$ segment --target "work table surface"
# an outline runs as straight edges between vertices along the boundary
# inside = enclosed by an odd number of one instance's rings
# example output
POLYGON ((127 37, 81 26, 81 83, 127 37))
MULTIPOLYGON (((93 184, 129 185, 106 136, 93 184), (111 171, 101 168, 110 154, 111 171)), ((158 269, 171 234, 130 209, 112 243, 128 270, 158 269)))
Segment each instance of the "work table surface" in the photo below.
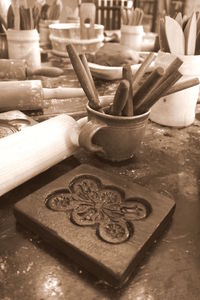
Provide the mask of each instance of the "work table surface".
MULTIPOLYGON (((140 299, 144 300, 175 299, 199 300, 200 290, 200 159, 200 104, 197 104, 196 119, 193 125, 186 128, 173 128, 161 126, 149 121, 147 127, 146 134, 139 153, 137 157, 122 163, 109 163, 80 149, 74 155, 4 195, 0 199, 0 300, 13 300, 17 299, 28 300, 54 299, 58 300, 79 299, 83 300, 98 299, 140 299), (146 254, 144 259, 140 265, 136 274, 124 288, 116 290, 96 279, 90 274, 73 263, 66 257, 40 239, 38 235, 32 233, 17 223, 13 214, 13 205, 24 197, 83 163, 86 163, 106 171, 111 175, 115 174, 146 187, 151 191, 173 198, 176 203, 176 209, 171 224, 161 237, 146 254)), ((100 94, 112 93, 118 82, 95 81, 100 94)), ((77 85, 77 81, 70 74, 68 78, 63 76, 60 80, 70 86, 77 85)), ((50 110, 33 118, 42 120, 56 113, 59 109, 50 110)), ((44 86, 58 84, 59 79, 44 79, 44 86)), ((78 110, 77 118, 84 114, 84 99, 83 106, 78 110)), ((77 116, 72 110, 71 115, 77 116)), ((71 70, 65 72, 71 74, 71 70)))

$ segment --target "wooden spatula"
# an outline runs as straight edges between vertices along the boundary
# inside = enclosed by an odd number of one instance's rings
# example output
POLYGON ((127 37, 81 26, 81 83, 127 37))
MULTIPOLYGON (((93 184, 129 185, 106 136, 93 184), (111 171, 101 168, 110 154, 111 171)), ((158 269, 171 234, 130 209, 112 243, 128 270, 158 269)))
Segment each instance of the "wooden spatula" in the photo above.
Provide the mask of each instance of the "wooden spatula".
POLYGON ((196 44, 197 26, 196 17, 196 13, 194 12, 190 17, 188 21, 184 30, 185 42, 185 54, 188 55, 194 55, 195 51, 196 44))
POLYGON ((181 28, 183 24, 183 20, 182 13, 181 12, 178 12, 175 18, 175 20, 180 24, 181 28))
POLYGON ((165 30, 168 43, 169 47, 171 53, 177 55, 184 55, 185 53, 185 39, 184 34, 182 28, 178 22, 172 18, 168 16, 165 16, 165 30))
POLYGON ((96 14, 96 7, 94 3, 82 3, 80 6, 80 38, 83 39, 90 39, 95 37, 94 27, 96 14))
POLYGON ((170 51, 166 35, 165 28, 165 22, 163 18, 161 19, 160 20, 159 35, 159 39, 160 49, 165 52, 170 52, 170 51))

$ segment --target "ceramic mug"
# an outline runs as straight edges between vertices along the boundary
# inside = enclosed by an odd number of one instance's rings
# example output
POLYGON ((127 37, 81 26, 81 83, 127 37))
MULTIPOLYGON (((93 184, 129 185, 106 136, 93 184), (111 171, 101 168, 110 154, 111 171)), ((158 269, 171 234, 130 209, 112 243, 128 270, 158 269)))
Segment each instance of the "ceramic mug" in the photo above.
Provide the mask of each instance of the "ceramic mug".
POLYGON ((121 116, 115 116, 104 113, 94 110, 87 105, 88 118, 88 122, 82 127, 79 137, 79 145, 105 159, 112 161, 121 161, 129 159, 133 157, 138 151, 140 147, 141 142, 145 133, 145 129, 150 111, 143 114, 129 117, 121 116))

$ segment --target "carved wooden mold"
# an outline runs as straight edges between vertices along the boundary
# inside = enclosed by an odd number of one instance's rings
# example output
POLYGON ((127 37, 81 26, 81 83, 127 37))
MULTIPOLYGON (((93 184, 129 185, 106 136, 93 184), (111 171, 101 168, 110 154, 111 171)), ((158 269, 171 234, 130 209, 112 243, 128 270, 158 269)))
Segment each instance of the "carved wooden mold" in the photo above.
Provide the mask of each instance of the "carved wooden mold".
POLYGON ((144 256, 146 251, 160 235, 163 232, 170 221, 175 208, 175 204, 173 200, 148 190, 120 176, 114 175, 88 165, 81 165, 66 174, 49 183, 17 203, 14 210, 17 220, 37 233, 46 241, 58 249, 77 264, 92 273, 97 277, 105 281, 114 286, 122 286, 136 270, 136 268, 144 256))
POLYGON ((137 198, 133 197, 125 200, 125 191, 115 186, 104 186, 98 177, 89 175, 75 177, 69 184, 68 188, 59 189, 49 194, 46 199, 46 206, 53 211, 63 211, 68 213, 70 221, 79 226, 95 226, 97 235, 104 241, 115 244, 125 242, 133 235, 134 227, 134 221, 143 219, 147 217, 151 210, 150 204, 144 199, 137 198))

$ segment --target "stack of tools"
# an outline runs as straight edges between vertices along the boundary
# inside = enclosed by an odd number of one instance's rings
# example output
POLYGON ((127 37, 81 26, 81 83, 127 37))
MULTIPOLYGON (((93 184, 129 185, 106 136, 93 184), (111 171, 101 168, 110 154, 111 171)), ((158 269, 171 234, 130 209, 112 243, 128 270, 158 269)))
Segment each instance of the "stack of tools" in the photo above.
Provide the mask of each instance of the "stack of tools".
POLYGON ((173 61, 166 69, 159 67, 155 68, 148 76, 145 75, 147 69, 153 60, 154 58, 154 53, 149 53, 149 54, 141 65, 137 72, 133 76, 132 74, 130 65, 125 65, 123 68, 123 79, 119 84, 113 99, 113 103, 110 104, 101 102, 99 99, 98 93, 95 87, 85 56, 80 57, 77 53, 73 45, 69 44, 67 47, 68 54, 81 85, 88 99, 90 107, 103 113, 128 117, 130 116, 143 114, 149 110, 161 97, 199 84, 199 79, 195 78, 183 81, 175 84, 183 75, 178 71, 183 62, 177 56, 173 61))
POLYGON ((174 19, 172 17, 166 16, 160 20, 160 27, 159 38, 160 46, 161 50, 165 52, 169 52, 176 55, 200 55, 200 12, 193 12, 191 16, 188 18, 182 16, 181 12, 179 12, 174 19))
POLYGON ((123 25, 129 25, 136 26, 141 25, 143 20, 144 14, 143 10, 139 8, 128 8, 125 7, 121 8, 121 21, 123 25))

